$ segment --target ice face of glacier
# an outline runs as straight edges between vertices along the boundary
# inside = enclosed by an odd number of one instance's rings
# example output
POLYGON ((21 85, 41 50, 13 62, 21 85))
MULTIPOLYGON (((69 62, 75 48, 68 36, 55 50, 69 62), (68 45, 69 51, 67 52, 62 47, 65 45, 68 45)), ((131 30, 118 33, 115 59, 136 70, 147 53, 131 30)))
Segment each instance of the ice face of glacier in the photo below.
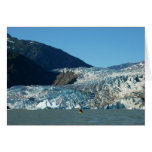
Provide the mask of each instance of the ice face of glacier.
POLYGON ((82 93, 81 91, 73 90, 75 89, 70 89, 65 87, 43 86, 16 86, 9 89, 8 90, 8 105, 12 108, 16 109, 20 108, 24 109, 42 109, 47 108, 68 109, 75 108, 78 104, 82 106, 83 107, 87 107, 89 103, 89 102, 93 102, 92 100, 93 98, 86 93, 82 93))
POLYGON ((63 72, 71 71, 78 75, 77 81, 73 84, 62 86, 15 86, 8 89, 8 106, 11 108, 17 109, 19 108, 35 110, 38 109, 43 109, 48 108, 53 109, 73 109, 79 107, 83 108, 96 109, 144 109, 144 98, 145 82, 144 67, 144 63, 142 62, 120 70, 114 70, 106 68, 94 68, 96 67, 87 68, 57 69, 54 71, 65 71, 63 72))

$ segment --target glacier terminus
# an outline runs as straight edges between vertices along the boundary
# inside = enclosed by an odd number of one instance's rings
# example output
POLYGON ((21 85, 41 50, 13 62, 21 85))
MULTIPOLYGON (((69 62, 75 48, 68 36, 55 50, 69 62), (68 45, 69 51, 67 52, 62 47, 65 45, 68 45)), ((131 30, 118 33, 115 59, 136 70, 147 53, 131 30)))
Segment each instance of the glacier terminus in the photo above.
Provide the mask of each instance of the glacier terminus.
POLYGON ((84 67, 74 68, 54 69, 53 71, 64 72, 71 71, 78 75, 77 81, 73 84, 69 84, 64 86, 54 86, 50 85, 44 86, 40 85, 22 86, 15 86, 8 88, 7 97, 8 106, 12 109, 26 109, 30 110, 45 109, 74 109, 79 106, 84 109, 145 109, 145 79, 144 62, 140 62, 138 63, 129 65, 128 67, 118 68, 117 69, 111 68, 99 68, 95 67, 85 68, 84 67))

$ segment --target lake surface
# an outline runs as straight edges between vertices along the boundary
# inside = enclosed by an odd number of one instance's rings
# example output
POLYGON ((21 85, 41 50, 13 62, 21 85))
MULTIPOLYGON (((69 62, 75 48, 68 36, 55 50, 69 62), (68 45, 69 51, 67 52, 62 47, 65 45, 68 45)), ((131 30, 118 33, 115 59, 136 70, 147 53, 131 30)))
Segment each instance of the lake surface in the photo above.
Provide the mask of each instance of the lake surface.
POLYGON ((143 110, 83 110, 83 113, 81 114, 76 110, 56 110, 48 109, 46 110, 7 110, 7 124, 10 125, 144 125, 145 123, 145 111, 143 110))

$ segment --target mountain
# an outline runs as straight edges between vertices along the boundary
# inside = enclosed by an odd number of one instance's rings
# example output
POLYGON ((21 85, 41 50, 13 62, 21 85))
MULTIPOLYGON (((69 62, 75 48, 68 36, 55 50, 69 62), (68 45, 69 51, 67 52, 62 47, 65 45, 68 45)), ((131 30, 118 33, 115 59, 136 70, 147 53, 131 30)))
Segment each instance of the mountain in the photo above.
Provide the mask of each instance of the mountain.
POLYGON ((72 72, 63 72, 47 71, 45 70, 39 65, 27 58, 21 55, 15 53, 11 51, 8 51, 7 58, 7 75, 8 77, 7 82, 7 86, 8 88, 16 85, 64 85, 71 84, 75 82, 78 76, 72 72))
POLYGON ((124 70, 131 70, 129 71, 139 69, 143 68, 143 70, 145 66, 145 62, 144 61, 140 61, 142 62, 135 63, 130 66, 127 67, 120 70, 126 71, 124 70))
POLYGON ((8 107, 11 109, 29 109, 33 110, 49 108, 50 109, 73 109, 79 106, 84 109, 144 109, 145 101, 145 73, 144 62, 134 63, 127 63, 106 68, 99 68, 93 67, 76 58, 71 56, 59 49, 54 48, 38 42, 32 41, 19 40, 8 35, 7 43, 8 51, 8 87, 7 97, 8 107), (47 71, 51 69, 51 72, 47 71))
POLYGON ((7 86, 10 87, 16 85, 49 85, 53 83, 56 78, 56 77, 58 73, 53 72, 49 72, 45 70, 40 66, 38 65, 34 62, 21 55, 15 53, 11 51, 8 51, 7 56, 7 74, 8 78, 7 81, 7 86))
POLYGON ((37 42, 28 40, 20 40, 11 36, 12 35, 7 34, 7 47, 8 51, 12 51, 16 53, 24 56, 33 61, 39 65, 46 70, 50 70, 60 68, 67 68, 86 67, 91 67, 91 65, 87 64, 81 60, 67 53, 60 49, 55 48, 51 46, 46 45, 42 43, 37 42))
POLYGON ((136 63, 127 63, 119 65, 116 65, 108 67, 110 69, 117 70, 121 70, 130 69, 130 70, 134 68, 137 68, 145 66, 144 65, 144 61, 136 63))

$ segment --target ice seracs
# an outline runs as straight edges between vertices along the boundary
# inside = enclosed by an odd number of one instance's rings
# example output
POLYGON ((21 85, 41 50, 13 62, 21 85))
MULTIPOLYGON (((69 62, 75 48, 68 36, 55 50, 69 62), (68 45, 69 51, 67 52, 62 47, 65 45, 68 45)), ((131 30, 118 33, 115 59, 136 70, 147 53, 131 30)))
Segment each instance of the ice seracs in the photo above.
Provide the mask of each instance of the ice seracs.
POLYGON ((144 109, 145 83, 144 62, 142 62, 120 70, 109 69, 105 68, 97 68, 93 67, 89 68, 75 68, 67 69, 69 68, 61 69, 56 69, 56 71, 65 71, 63 72, 72 71, 78 75, 77 81, 73 84, 62 86, 15 86, 8 89, 8 105, 12 108, 18 109, 19 108, 36 110, 37 109, 47 109, 45 108, 54 109, 74 109, 78 107, 78 105, 85 109, 144 109))

